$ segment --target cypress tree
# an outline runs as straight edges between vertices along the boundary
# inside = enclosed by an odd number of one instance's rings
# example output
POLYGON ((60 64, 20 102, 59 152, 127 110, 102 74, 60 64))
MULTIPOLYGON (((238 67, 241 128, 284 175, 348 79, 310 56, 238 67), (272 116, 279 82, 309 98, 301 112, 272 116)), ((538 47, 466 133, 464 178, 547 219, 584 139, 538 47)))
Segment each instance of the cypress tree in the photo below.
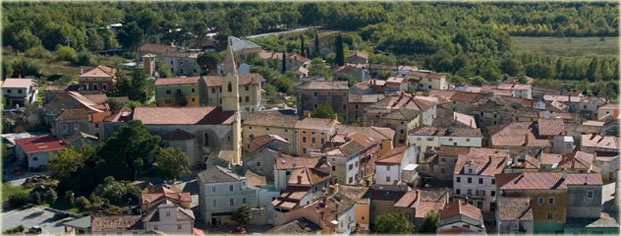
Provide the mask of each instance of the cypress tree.
POLYGON ((339 34, 336 39, 335 42, 336 53, 335 58, 336 64, 339 66, 343 66, 344 64, 344 57, 343 44, 343 40, 341 35, 339 31, 339 34))
POLYGON ((315 54, 318 55, 320 54, 319 43, 318 33, 316 31, 315 34, 315 54))
POLYGON ((280 72, 285 73, 286 69, 286 54, 287 53, 283 52, 282 65, 282 69, 281 69, 282 71, 280 72))
POLYGON ((303 55, 304 55, 305 48, 304 43, 304 39, 303 35, 300 35, 301 44, 300 45, 300 54, 303 55))
POLYGON ((556 69, 556 78, 561 78, 562 74, 563 66, 562 58, 558 57, 560 58, 557 61, 555 71, 556 69))
POLYGON ((587 73, 586 77, 588 78, 590 82, 595 82, 599 77, 598 65, 597 58, 593 58, 586 73, 587 73))
POLYGON ((306 47, 306 57, 309 58, 311 57, 310 50, 310 48, 308 47, 306 47))

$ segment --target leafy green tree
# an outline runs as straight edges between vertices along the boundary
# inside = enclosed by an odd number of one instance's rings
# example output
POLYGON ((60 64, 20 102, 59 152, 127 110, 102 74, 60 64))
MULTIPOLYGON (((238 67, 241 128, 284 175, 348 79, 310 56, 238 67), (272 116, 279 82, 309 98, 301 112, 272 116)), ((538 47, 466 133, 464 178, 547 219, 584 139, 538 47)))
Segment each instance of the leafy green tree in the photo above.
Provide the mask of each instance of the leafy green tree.
POLYGON ((112 176, 118 179, 132 179, 136 177, 138 169, 140 169, 144 163, 144 158, 146 158, 156 150, 160 141, 160 137, 152 135, 147 131, 145 126, 138 120, 134 120, 129 122, 112 135, 98 151, 97 156, 102 158, 102 163, 97 165, 97 172, 102 180, 104 177, 100 175, 112 176))
POLYGON ((15 37, 15 45, 14 43, 15 48, 21 51, 25 51, 31 48, 41 45, 41 41, 38 37, 34 35, 27 29, 22 29, 24 30, 19 31, 15 37))
POLYGON ((517 76, 522 70, 521 65, 519 61, 515 59, 509 59, 509 58, 503 60, 500 65, 500 69, 505 73, 511 76, 517 76))
POLYGON ((378 233, 391 234, 412 234, 415 228, 413 224, 409 221, 403 213, 399 212, 393 212, 383 215, 379 215, 375 220, 373 224, 373 231, 378 233))
POLYGON ((56 202, 56 201, 58 198, 57 192, 52 188, 50 188, 46 191, 45 195, 45 199, 47 203, 51 205, 56 202))
POLYGON ((64 179, 69 178, 71 174, 75 172, 79 169, 84 165, 85 157, 78 149, 70 146, 62 148, 57 154, 51 154, 49 160, 49 168, 60 180, 64 179))
POLYGON ((175 96, 175 100, 178 106, 183 107, 187 106, 188 103, 184 93, 182 91, 178 91, 175 96))
POLYGON ((339 35, 336 37, 335 41, 336 55, 335 60, 337 65, 339 66, 343 66, 345 63, 345 59, 343 45, 343 38, 339 31, 339 35))
POLYGON ((222 60, 220 56, 221 55, 214 51, 208 51, 210 52, 205 52, 200 54, 197 58, 197 62, 199 66, 201 69, 202 73, 206 74, 208 73, 212 75, 215 75, 217 71, 217 66, 222 60))
POLYGON ((159 152, 155 161, 153 165, 157 170, 160 175, 165 178, 171 180, 177 179, 185 174, 190 173, 189 168, 189 158, 186 153, 177 148, 167 147, 169 148, 160 148, 159 152))
POLYGON ((147 100, 146 74, 139 68, 135 68, 132 72, 131 86, 128 88, 128 92, 127 95, 130 100, 134 100, 139 101, 144 104, 147 100))
POLYGON ((336 114, 332 107, 328 104, 326 103, 322 103, 324 104, 321 104, 311 112, 311 117, 316 118, 336 119, 336 114))
POLYGON ((81 196, 74 201, 79 209, 83 211, 89 209, 91 206, 91 204, 87 197, 81 196))
MULTIPOLYGON (((156 70, 160 78, 167 78, 172 77, 171 69, 170 66, 163 62, 161 59, 157 58, 155 60, 155 64, 156 70)), ((198 58, 197 59, 198 61, 198 58)))
POLYGON ((418 232, 425 233, 436 233, 439 226, 440 226, 441 223, 440 214, 434 211, 430 211, 424 218, 420 228, 418 232))
POLYGON ((94 62, 93 55, 86 51, 82 51, 78 53, 73 62, 74 65, 79 66, 89 66, 94 64, 94 62))
POLYGON ((250 210, 250 209, 247 204, 242 204, 237 207, 233 212, 231 216, 231 220, 238 226, 243 226, 247 224, 251 219, 252 221, 252 216, 250 210))
POLYGON ((110 176, 104 179, 104 184, 100 185, 101 191, 101 197, 109 200, 111 204, 118 205, 127 205, 131 203, 127 200, 132 198, 135 199, 140 192, 139 188, 132 185, 126 181, 116 181, 114 177, 110 176))
POLYGON ((76 50, 72 48, 67 46, 59 46, 56 52, 56 59, 60 61, 61 60, 72 62, 76 60, 77 56, 76 50))
POLYGON ((29 76, 40 77, 42 74, 42 66, 37 61, 30 59, 22 57, 21 57, 12 63, 12 76, 15 77, 25 77, 29 76))
POLYGON ((9 77, 12 76, 13 72, 13 68, 12 63, 7 60, 2 60, 1 64, 2 66, 2 77, 3 81, 8 75, 9 77))
POLYGON ((300 55, 304 55, 305 49, 304 40, 304 36, 302 35, 300 35, 300 55))
MULTIPOLYGON (((9 205, 12 207, 18 207, 26 204, 28 199, 28 192, 24 191, 19 191, 9 196, 8 201, 9 205)), ((39 196, 39 202, 40 200, 40 194, 39 196)))
POLYGON ((2 150, 1 148, 2 155, 1 153, 2 156, 2 159, 5 160, 7 159, 9 155, 10 155, 9 150, 7 146, 4 142, 2 142, 1 146, 2 150))
POLYGON ((41 195, 39 191, 32 191, 31 194, 32 203, 36 205, 40 205, 42 203, 42 199, 41 195))
POLYGON ((597 58, 593 58, 590 64, 586 73, 587 73, 587 77, 590 82, 594 82, 600 79, 598 67, 598 62, 597 58))
POLYGON ((134 20, 125 24, 117 35, 118 41, 124 48, 131 51, 135 51, 141 43, 144 37, 144 31, 138 25, 134 20))

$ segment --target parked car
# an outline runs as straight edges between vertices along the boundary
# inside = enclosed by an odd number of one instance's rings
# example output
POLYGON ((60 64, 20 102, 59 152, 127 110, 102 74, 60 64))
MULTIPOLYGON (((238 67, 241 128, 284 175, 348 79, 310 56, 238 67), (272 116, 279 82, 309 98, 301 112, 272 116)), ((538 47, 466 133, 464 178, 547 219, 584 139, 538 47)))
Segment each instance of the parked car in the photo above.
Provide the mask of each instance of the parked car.
POLYGON ((29 229, 29 233, 36 234, 41 234, 42 232, 42 230, 40 226, 33 226, 29 229))

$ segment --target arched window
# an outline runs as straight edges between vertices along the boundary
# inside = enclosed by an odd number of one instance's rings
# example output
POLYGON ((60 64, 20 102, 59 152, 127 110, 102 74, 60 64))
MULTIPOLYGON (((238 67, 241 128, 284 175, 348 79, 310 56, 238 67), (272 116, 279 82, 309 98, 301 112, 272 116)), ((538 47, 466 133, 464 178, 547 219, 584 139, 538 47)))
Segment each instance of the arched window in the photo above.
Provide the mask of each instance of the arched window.
POLYGON ((232 91, 232 85, 230 81, 228 84, 228 89, 227 87, 229 93, 230 92, 232 91))

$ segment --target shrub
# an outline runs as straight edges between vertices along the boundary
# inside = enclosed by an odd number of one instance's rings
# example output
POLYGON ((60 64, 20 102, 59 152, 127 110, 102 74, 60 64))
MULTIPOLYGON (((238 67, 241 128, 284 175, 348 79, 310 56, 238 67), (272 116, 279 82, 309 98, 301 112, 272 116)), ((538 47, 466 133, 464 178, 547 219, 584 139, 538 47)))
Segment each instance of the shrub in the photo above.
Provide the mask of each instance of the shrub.
POLYGON ((42 200, 41 194, 37 191, 33 191, 32 193, 31 191, 31 199, 32 203, 37 205, 41 204, 42 200))
POLYGON ((72 62, 74 65, 79 66, 89 66, 93 64, 93 55, 86 51, 82 51, 80 52, 79 52, 72 62))
POLYGON ((91 203, 90 202, 86 197, 82 196, 81 196, 77 198, 76 198, 75 202, 78 208, 83 211, 89 209, 91 207, 91 203))
POLYGON ((13 234, 17 233, 22 232, 26 229, 25 228, 23 225, 18 225, 18 226, 11 228, 8 229, 3 232, 5 234, 13 234))
POLYGON ((55 190, 51 188, 47 190, 45 194, 45 198, 46 202, 50 204, 50 205, 54 203, 58 198, 58 196, 55 190))
POLYGON ((33 47, 25 51, 25 55, 26 57, 37 58, 45 59, 50 58, 52 57, 51 53, 43 47, 39 45, 40 46, 33 47))
POLYGON ((30 59, 22 57, 21 57, 12 63, 13 77, 17 77, 21 76, 22 77, 33 76, 38 77, 42 75, 42 67, 37 61, 30 59))
POLYGON ((26 192, 17 192, 10 196, 9 197, 9 205, 12 207, 18 207, 23 205, 26 204, 26 203, 28 199, 28 193, 26 192))
POLYGON ((77 57, 77 53, 76 53, 75 49, 72 48, 67 46, 59 46, 57 49, 56 55, 56 59, 58 60, 62 60, 71 62, 76 61, 77 57))

